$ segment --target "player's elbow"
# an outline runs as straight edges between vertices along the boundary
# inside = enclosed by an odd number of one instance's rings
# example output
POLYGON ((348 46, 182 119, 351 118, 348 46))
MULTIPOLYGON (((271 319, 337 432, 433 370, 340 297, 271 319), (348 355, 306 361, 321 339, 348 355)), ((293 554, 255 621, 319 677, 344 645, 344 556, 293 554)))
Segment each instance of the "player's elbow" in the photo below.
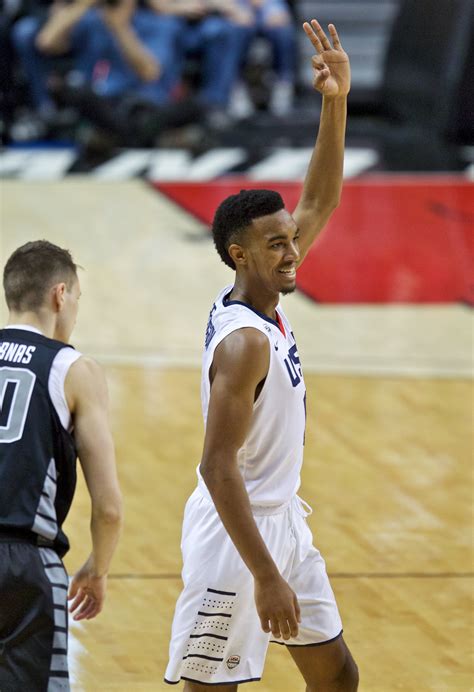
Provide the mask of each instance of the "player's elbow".
POLYGON ((319 208, 315 216, 317 219, 319 229, 323 229, 329 221, 335 211, 338 207, 340 203, 340 196, 335 196, 334 198, 327 200, 324 206, 319 208))
POLYGON ((120 527, 123 521, 123 505, 122 498, 120 493, 114 493, 113 496, 106 498, 102 498, 99 502, 93 503, 92 512, 93 520, 98 522, 103 525, 120 527))
POLYGON ((319 210, 319 216, 323 218, 329 219, 330 217, 340 204, 341 200, 341 193, 335 193, 334 196, 326 200, 325 204, 319 210))
POLYGON ((222 463, 222 456, 219 454, 219 458, 207 457, 203 458, 200 465, 200 472, 203 480, 211 495, 216 491, 223 487, 226 481, 230 480, 234 477, 237 470, 236 466, 229 466, 222 463))
POLYGON ((330 205, 332 211, 336 210, 339 206, 341 202, 341 191, 339 191, 335 196, 331 202, 330 205))
POLYGON ((330 205, 330 213, 331 213, 337 209, 340 205, 341 201, 342 191, 339 191, 331 202, 330 205))
POLYGON ((199 467, 201 476, 204 482, 210 491, 210 485, 213 485, 216 479, 216 474, 214 469, 212 463, 210 463, 209 459, 203 458, 199 467))

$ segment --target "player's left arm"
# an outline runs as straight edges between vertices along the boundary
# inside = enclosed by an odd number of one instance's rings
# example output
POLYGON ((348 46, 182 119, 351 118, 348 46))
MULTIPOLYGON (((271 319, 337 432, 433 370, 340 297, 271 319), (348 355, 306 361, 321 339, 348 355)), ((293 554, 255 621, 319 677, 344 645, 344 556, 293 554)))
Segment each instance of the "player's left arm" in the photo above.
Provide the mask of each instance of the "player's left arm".
POLYGON ((318 136, 305 179, 301 196, 293 215, 300 231, 299 245, 300 253, 300 265, 317 235, 322 231, 339 202, 342 188, 344 148, 347 108, 347 97, 350 87, 350 60, 341 45, 335 26, 330 24, 329 29, 332 45, 319 23, 313 19, 310 24, 306 23, 302 26, 317 52, 312 59, 314 88, 323 95, 318 136))
POLYGON ((74 576, 71 582, 69 591, 70 607, 74 620, 91 619, 101 611, 105 599, 108 570, 120 535, 122 520, 122 500, 117 473, 114 446, 108 416, 108 395, 106 379, 100 366, 90 358, 81 356, 70 368, 66 377, 64 389, 68 405, 73 417, 75 438, 78 455, 91 500, 91 516, 90 527, 92 542, 92 551, 85 563, 74 576))

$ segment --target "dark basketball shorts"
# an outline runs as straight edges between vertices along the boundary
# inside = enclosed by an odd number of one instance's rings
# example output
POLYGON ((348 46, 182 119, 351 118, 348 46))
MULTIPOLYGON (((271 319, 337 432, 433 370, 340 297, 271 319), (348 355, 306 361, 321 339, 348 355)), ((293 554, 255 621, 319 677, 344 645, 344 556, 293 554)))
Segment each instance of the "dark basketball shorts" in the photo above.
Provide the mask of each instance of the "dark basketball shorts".
POLYGON ((0 692, 62 692, 70 690, 67 662, 67 600, 68 578, 62 562, 55 551, 50 548, 40 547, 27 542, 0 542, 0 692))

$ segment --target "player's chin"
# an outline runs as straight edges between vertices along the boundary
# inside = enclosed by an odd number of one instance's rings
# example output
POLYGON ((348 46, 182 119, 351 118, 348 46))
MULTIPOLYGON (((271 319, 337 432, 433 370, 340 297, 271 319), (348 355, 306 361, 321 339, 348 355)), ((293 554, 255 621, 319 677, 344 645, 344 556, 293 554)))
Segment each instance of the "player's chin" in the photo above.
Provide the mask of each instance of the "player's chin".
POLYGON ((282 295, 286 295, 290 294, 295 291, 296 287, 296 282, 292 283, 294 284, 284 286, 280 288, 280 292, 282 295))

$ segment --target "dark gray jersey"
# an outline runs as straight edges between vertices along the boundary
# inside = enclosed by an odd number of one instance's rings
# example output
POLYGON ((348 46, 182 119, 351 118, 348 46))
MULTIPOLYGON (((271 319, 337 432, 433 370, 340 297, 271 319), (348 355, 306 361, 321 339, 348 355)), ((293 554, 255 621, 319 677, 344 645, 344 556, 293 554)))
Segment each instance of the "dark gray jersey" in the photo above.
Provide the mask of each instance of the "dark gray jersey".
POLYGON ((69 549, 68 540, 61 528, 71 505, 76 485, 76 451, 73 437, 62 425, 50 396, 48 386, 50 372, 54 360, 61 349, 73 347, 31 331, 10 328, 0 330, 0 530, 6 531, 10 530, 32 532, 53 541, 58 552, 62 555, 69 549))

